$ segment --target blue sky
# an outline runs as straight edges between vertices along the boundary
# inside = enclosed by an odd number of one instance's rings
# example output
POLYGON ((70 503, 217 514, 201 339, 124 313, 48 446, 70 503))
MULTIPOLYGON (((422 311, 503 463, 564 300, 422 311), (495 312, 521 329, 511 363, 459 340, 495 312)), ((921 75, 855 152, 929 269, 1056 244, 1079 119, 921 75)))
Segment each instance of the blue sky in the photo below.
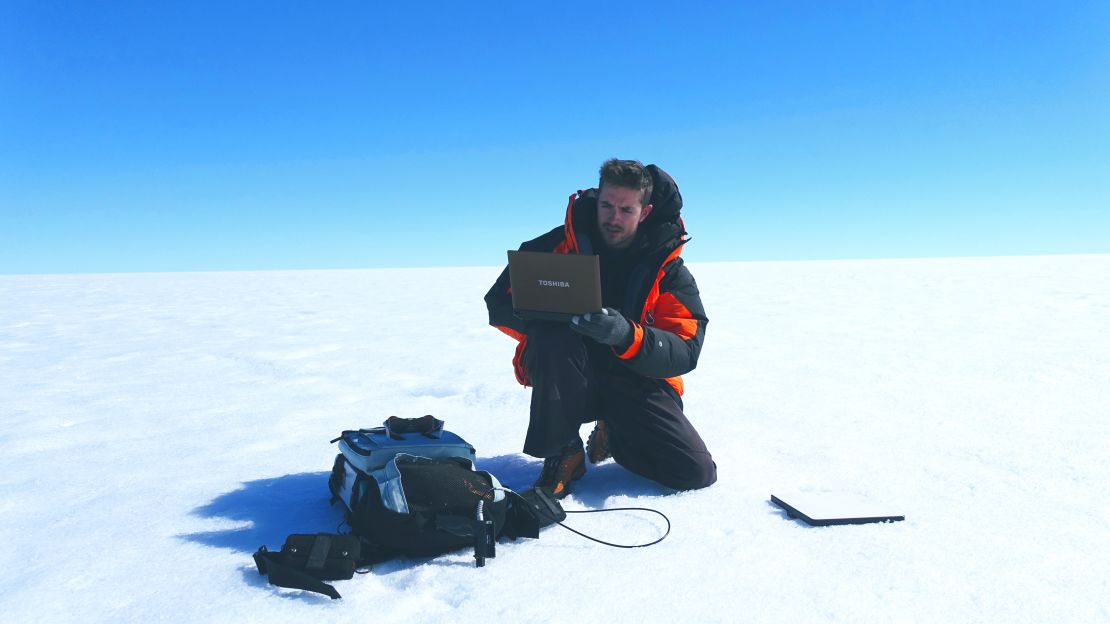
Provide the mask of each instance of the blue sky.
POLYGON ((568 193, 595 184, 598 164, 612 156, 655 162, 673 174, 683 191, 691 261, 807 259, 1110 252, 1110 2, 677 3, 511 2, 434 3, 65 3, 4 1, 0 10, 0 273, 46 273, 368 267, 502 264, 505 250, 560 223, 568 193))

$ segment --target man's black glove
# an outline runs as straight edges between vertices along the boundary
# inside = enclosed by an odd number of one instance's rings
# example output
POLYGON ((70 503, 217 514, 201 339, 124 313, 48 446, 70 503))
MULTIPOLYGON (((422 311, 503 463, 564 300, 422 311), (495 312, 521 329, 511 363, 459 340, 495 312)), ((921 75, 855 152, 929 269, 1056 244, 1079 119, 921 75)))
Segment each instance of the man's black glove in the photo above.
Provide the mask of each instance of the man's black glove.
POLYGON ((605 308, 599 313, 590 313, 574 316, 571 321, 571 328, 576 331, 600 343, 617 347, 626 347, 631 344, 633 331, 631 324, 620 312, 612 308, 605 308))

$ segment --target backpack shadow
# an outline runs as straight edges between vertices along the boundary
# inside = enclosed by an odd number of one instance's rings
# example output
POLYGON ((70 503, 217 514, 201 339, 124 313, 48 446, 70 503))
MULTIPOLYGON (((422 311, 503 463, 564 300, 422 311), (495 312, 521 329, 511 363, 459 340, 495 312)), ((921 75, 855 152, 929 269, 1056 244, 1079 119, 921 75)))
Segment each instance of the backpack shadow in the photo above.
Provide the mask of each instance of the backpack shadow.
MULTIPOLYGON (((346 528, 341 504, 331 505, 328 487, 329 472, 310 472, 244 482, 238 489, 219 495, 208 503, 191 511, 194 515, 204 518, 236 522, 231 528, 180 535, 181 539, 210 546, 229 549, 252 554, 262 545, 275 549, 281 546, 288 535, 294 533, 334 533, 346 528)), ((656 497, 671 494, 676 491, 632 473, 612 461, 598 466, 590 466, 586 476, 576 483, 569 499, 587 508, 602 509, 612 497, 656 497)), ((517 491, 528 489, 542 468, 542 460, 517 453, 477 459, 477 469, 493 473, 504 486, 517 491)), ((403 568, 427 559, 398 563, 403 568)))
POLYGON ((329 505, 330 497, 328 486, 329 471, 285 475, 280 477, 244 482, 240 488, 220 495, 208 503, 193 510, 192 514, 205 518, 235 521, 239 526, 222 530, 198 532, 179 536, 183 539, 205 545, 252 553, 262 545, 275 549, 281 546, 288 534, 295 533, 334 533, 344 520, 341 505, 329 505))
MULTIPOLYGON (((310 472, 244 482, 237 489, 219 495, 208 503, 192 510, 191 514, 204 518, 235 522, 237 526, 220 530, 199 532, 178 536, 187 541, 254 554, 261 544, 273 549, 281 546, 288 535, 294 533, 333 533, 350 530, 345 524, 342 504, 330 505, 329 472, 310 472)), ((477 469, 491 472, 507 487, 516 490, 529 487, 537 471, 536 460, 519 454, 489 458, 478 458, 477 469)))

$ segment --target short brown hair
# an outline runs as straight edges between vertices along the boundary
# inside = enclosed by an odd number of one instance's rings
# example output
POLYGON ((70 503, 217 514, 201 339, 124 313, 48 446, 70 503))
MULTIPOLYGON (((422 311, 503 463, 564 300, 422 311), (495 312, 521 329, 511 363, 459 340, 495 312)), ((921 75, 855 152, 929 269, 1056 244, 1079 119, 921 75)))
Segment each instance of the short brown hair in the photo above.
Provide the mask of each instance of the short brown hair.
POLYGON ((605 183, 624 188, 641 190, 641 206, 645 206, 649 203, 653 188, 652 177, 641 162, 634 160, 621 160, 613 158, 606 161, 601 165, 599 173, 599 191, 605 183))

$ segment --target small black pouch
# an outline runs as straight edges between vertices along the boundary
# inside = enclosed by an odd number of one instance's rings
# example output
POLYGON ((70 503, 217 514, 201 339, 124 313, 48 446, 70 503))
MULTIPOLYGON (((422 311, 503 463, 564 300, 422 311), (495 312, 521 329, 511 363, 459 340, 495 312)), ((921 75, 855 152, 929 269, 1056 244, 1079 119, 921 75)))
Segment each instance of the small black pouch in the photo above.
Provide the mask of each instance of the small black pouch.
POLYGON ((539 537, 539 530, 557 522, 561 522, 566 519, 566 513, 562 508, 558 501, 544 490, 539 488, 530 488, 514 495, 508 511, 504 533, 508 537, 515 539, 521 537, 534 539, 539 537))
POLYGON ((403 418, 396 416, 390 416, 383 424, 390 438, 398 440, 404 439, 402 434, 411 433, 419 433, 429 438, 441 438, 445 422, 435 418, 430 414, 419 418, 403 418))
POLYGON ((320 593, 337 600, 340 596, 334 588, 322 581, 350 579, 362 562, 362 543, 356 535, 322 534, 295 534, 288 536, 280 552, 271 552, 263 545, 253 556, 260 575, 268 575, 270 584, 320 593))

